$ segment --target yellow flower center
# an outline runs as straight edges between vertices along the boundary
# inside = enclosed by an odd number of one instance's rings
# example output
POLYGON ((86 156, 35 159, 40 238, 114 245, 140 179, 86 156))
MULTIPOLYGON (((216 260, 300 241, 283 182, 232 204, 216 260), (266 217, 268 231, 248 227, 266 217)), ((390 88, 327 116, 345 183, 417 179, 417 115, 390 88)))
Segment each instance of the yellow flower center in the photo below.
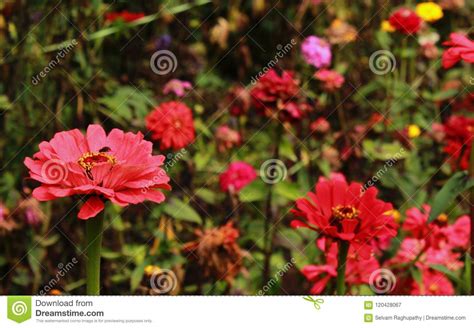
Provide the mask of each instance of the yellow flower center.
POLYGON ((116 162, 116 158, 112 155, 108 154, 104 152, 87 152, 80 157, 78 161, 78 164, 84 168, 85 170, 89 172, 95 165, 102 163, 106 163, 115 164, 116 162))
POLYGON ((347 206, 339 205, 337 206, 332 208, 333 216, 333 218, 338 220, 349 219, 354 219, 358 217, 359 213, 359 212, 356 208, 352 206, 347 206))

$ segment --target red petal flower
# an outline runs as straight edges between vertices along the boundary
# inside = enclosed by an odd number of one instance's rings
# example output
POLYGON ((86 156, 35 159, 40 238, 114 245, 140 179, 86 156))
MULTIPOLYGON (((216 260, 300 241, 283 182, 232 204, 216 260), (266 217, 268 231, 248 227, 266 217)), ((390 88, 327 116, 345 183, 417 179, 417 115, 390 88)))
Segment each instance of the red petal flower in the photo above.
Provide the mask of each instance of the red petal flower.
POLYGON ((31 158, 26 158, 24 162, 28 168, 31 178, 43 184, 33 191, 33 195, 37 200, 44 201, 75 195, 90 195, 79 212, 79 218, 86 219, 95 216, 104 209, 103 200, 108 199, 121 206, 125 206, 131 203, 135 204, 148 200, 155 202, 162 202, 165 197, 159 189, 170 189, 169 178, 161 167, 164 161, 164 155, 152 156, 152 142, 145 141, 142 134, 125 133, 117 129, 113 129, 108 136, 100 125, 89 125, 85 137, 78 129, 56 133, 50 141, 39 143, 40 150, 31 158))
POLYGON ((393 206, 376 198, 377 190, 373 187, 363 191, 361 184, 357 183, 348 184, 343 176, 339 174, 327 179, 323 178, 318 181, 315 193, 309 191, 308 198, 297 199, 296 204, 297 209, 291 210, 297 216, 303 218, 305 222, 298 221, 292 223, 292 226, 305 226, 318 231, 322 234, 336 240, 343 240, 348 241, 354 246, 355 252, 366 258, 370 257, 371 248, 369 243, 379 238, 392 237, 396 235, 396 225, 392 216, 387 213, 393 206))
POLYGON ((470 40, 464 35, 460 33, 450 33, 450 39, 442 44, 446 46, 450 47, 444 51, 442 58, 442 63, 444 68, 446 69, 451 67, 461 60, 463 60, 469 63, 474 63, 474 41, 470 40))
POLYGON ((419 31, 422 25, 423 21, 413 10, 406 8, 400 8, 392 14, 389 18, 389 22, 396 30, 408 35, 413 34, 419 31))
POLYGON ((160 149, 163 150, 171 148, 176 151, 187 146, 193 142, 195 138, 195 133, 192 113, 191 109, 181 102, 177 101, 171 101, 163 103, 154 109, 146 118, 146 128, 152 132, 152 139, 160 141, 160 149))

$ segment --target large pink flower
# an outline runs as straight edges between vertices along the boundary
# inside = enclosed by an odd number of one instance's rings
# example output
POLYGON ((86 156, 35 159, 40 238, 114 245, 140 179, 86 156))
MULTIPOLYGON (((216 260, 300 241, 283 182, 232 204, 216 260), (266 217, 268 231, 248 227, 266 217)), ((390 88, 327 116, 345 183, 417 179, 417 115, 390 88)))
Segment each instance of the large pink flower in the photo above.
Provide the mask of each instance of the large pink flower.
POLYGON ((100 125, 89 125, 85 136, 77 129, 57 133, 49 142, 42 142, 39 146, 40 151, 31 158, 26 158, 24 162, 28 168, 31 178, 43 183, 33 191, 33 196, 41 202, 74 195, 87 195, 87 199, 81 208, 78 215, 79 219, 87 219, 95 216, 104 209, 104 200, 108 199, 121 206, 140 203, 146 200, 161 203, 165 198, 164 194, 158 189, 171 189, 168 183, 169 178, 161 167, 165 159, 163 155, 152 156, 152 143, 144 140, 142 134, 125 133, 118 129, 113 129, 108 136, 100 125))

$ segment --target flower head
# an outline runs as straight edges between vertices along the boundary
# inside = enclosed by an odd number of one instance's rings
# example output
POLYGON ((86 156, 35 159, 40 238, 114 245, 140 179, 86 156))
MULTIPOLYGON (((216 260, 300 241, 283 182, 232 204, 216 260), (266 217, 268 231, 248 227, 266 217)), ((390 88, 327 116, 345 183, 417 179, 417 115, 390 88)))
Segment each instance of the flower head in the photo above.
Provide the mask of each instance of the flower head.
POLYGON ((125 133, 118 129, 113 129, 107 136, 101 125, 89 125, 85 136, 77 129, 56 133, 51 140, 40 143, 38 152, 31 158, 26 158, 24 162, 28 168, 31 178, 42 184, 33 191, 33 197, 40 201, 46 201, 76 195, 84 195, 87 199, 80 209, 78 217, 82 219, 87 219, 95 216, 104 209, 104 200, 109 200, 118 205, 123 206, 140 203, 146 200, 160 203, 166 198, 160 189, 170 189, 169 178, 161 167, 164 161, 164 155, 152 156, 152 143, 144 140, 142 134, 125 133))
POLYGON ((470 40, 464 35, 460 33, 450 33, 450 39, 442 44, 449 47, 447 50, 445 50, 442 56, 442 63, 444 68, 446 69, 451 67, 461 60, 463 60, 469 63, 474 63, 474 41, 470 40))
POLYGON ((160 148, 162 150, 171 148, 174 150, 178 150, 187 146, 193 142, 195 138, 195 134, 192 111, 184 103, 177 101, 172 101, 159 104, 146 118, 146 127, 152 134, 152 139, 160 141, 160 148))
POLYGON ((372 250, 368 243, 376 238, 396 235, 396 225, 393 218, 388 211, 392 210, 392 205, 376 198, 378 190, 373 186, 363 191, 361 183, 348 183, 342 174, 333 174, 330 179, 321 178, 316 185, 316 193, 308 192, 308 198, 301 198, 296 201, 296 209, 291 211, 297 216, 304 219, 304 221, 294 220, 291 224, 293 228, 304 227, 317 231, 321 234, 335 240, 343 240, 355 245, 358 253, 365 258, 371 256, 372 250))
POLYGON ((433 2, 424 2, 416 5, 416 9, 415 10, 417 15, 425 21, 428 22, 433 22, 437 21, 443 17, 443 13, 442 8, 441 6, 433 2))
POLYGON ((232 116, 240 116, 248 112, 251 105, 252 100, 249 91, 243 87, 237 85, 230 88, 225 100, 225 107, 228 108, 229 112, 232 116))
POLYGON ((422 20, 415 12, 410 9, 406 8, 400 8, 392 14, 389 18, 389 23, 398 31, 404 34, 413 34, 419 31, 422 25, 422 20))
POLYGON ((306 112, 310 110, 307 104, 299 102, 299 81, 295 79, 292 72, 283 71, 280 75, 272 68, 261 77, 251 91, 252 100, 255 107, 259 113, 268 117, 272 117, 272 115, 277 114, 280 120, 294 122, 299 120, 306 115, 306 112))
POLYGON ((446 144, 443 150, 449 155, 449 160, 453 167, 458 167, 463 170, 467 170, 469 163, 469 158, 471 151, 471 141, 474 135, 474 119, 458 115, 452 115, 445 123, 443 127, 446 144))
POLYGON ((215 135, 219 151, 222 152, 226 151, 227 149, 231 149, 235 146, 239 145, 241 142, 241 137, 238 131, 232 129, 227 125, 222 125, 217 128, 215 135))
POLYGON ((325 67, 330 65, 332 56, 330 46, 326 41, 322 39, 315 36, 308 36, 303 42, 301 46, 301 50, 303 57, 307 63, 316 67, 316 68, 320 68, 325 67))
POLYGON ((177 79, 172 79, 166 83, 163 89, 163 94, 168 94, 172 92, 173 93, 178 97, 182 97, 186 94, 186 90, 188 90, 192 89, 192 85, 190 82, 177 79))
POLYGON ((227 169, 219 177, 221 190, 225 192, 229 192, 233 193, 239 191, 257 178, 257 174, 254 168, 249 164, 245 162, 240 161, 236 161, 231 163, 227 169))
POLYGON ((391 33, 396 31, 395 27, 391 25, 389 21, 387 20, 383 20, 381 24, 381 30, 387 32, 391 33))
POLYGON ((323 86, 325 90, 329 92, 333 92, 340 88, 343 84, 345 80, 343 75, 342 75, 336 71, 327 69, 321 69, 314 74, 315 78, 322 82, 323 82, 323 86))
POLYGON ((244 253, 236 242, 239 236, 239 231, 233 226, 233 222, 229 221, 225 226, 196 231, 197 239, 184 245, 183 251, 190 253, 191 258, 195 261, 202 270, 205 277, 213 277, 218 280, 222 279, 231 284, 235 277, 241 270, 243 266, 243 259, 244 253))
POLYGON ((346 44, 355 41, 357 37, 357 31, 354 26, 351 25, 344 21, 339 19, 334 19, 329 27, 326 31, 326 34, 330 43, 333 44, 346 44))

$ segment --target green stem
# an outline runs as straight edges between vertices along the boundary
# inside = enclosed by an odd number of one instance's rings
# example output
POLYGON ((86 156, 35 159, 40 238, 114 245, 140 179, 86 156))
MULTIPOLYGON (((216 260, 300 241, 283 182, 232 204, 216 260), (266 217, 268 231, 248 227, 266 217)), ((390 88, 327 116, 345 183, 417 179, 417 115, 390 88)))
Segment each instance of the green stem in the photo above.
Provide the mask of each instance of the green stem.
POLYGON ((87 295, 100 295, 100 270, 101 250, 103 226, 104 221, 104 217, 95 217, 87 220, 86 225, 86 236, 87 244, 86 248, 87 254, 87 270, 86 274, 87 288, 87 295))
POLYGON ((339 295, 345 295, 345 279, 346 263, 349 247, 349 243, 346 241, 340 241, 339 243, 338 260, 337 275, 336 282, 336 294, 339 295))

